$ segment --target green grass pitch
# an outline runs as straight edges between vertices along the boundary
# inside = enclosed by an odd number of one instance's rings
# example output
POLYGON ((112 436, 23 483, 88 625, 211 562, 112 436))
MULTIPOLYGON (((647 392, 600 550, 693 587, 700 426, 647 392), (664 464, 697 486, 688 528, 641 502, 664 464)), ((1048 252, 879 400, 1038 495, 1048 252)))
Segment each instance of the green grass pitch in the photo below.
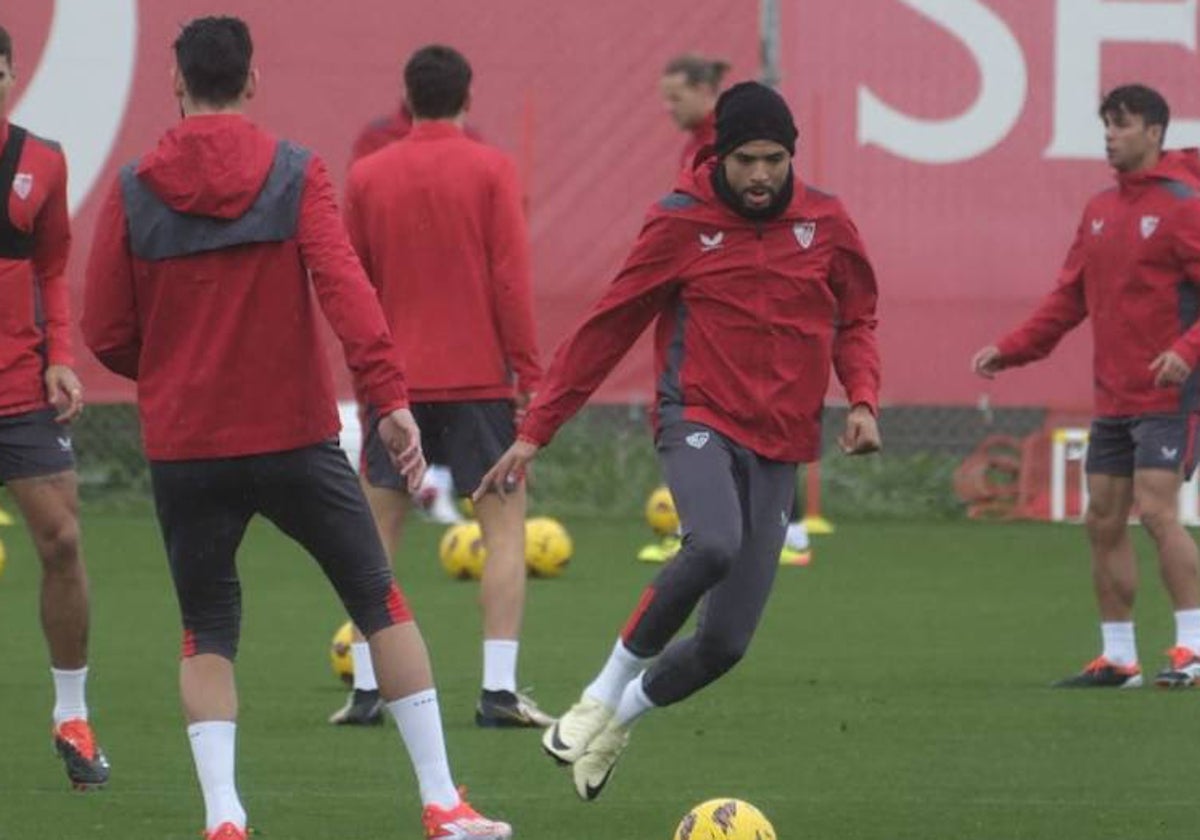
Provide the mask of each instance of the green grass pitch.
MULTIPOLYGON (((1098 652, 1083 533, 1067 526, 842 522, 835 536, 818 541, 810 568, 782 568, 768 613, 746 661, 724 680, 684 704, 646 717, 603 797, 587 805, 576 800, 567 775, 542 755, 535 732, 477 731, 471 720, 480 664, 476 585, 446 579, 434 558, 439 529, 413 526, 397 565, 431 648, 456 776, 481 810, 513 822, 519 839, 668 840, 679 817, 697 801, 725 794, 753 801, 772 819, 781 840, 1121 840, 1189 836, 1196 826, 1196 772, 1192 754, 1200 727, 1200 691, 1061 692, 1046 687, 1098 652)), ((20 527, 3 530, 10 560, 0 583, 0 839, 195 840, 203 819, 176 694, 177 614, 155 525, 148 515, 86 517, 85 544, 94 593, 90 708, 115 771, 107 791, 85 795, 71 793, 49 741, 50 684, 37 623, 37 564, 20 527)), ((239 668, 242 699, 239 781, 252 822, 267 840, 364 840, 421 836, 415 788, 394 727, 346 731, 323 722, 344 696, 326 661, 329 638, 341 619, 337 603, 312 562, 270 526, 253 526, 241 555, 246 615, 239 668)), ((552 712, 566 707, 596 670, 653 569, 631 559, 648 535, 640 521, 569 521, 577 552, 563 579, 532 582, 521 661, 522 678, 552 712)), ((1152 674, 1173 639, 1170 614, 1151 562, 1144 562, 1138 630, 1144 668, 1152 674)))

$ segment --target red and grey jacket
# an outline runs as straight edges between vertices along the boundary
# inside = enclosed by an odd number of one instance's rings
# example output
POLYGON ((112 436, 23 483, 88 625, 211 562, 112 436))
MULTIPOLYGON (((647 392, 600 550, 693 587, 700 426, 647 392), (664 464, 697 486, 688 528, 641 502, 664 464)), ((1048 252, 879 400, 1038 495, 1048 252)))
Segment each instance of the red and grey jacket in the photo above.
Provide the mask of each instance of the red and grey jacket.
POLYGON ((399 358, 376 298, 345 234, 325 165, 306 149, 275 139, 239 115, 188 117, 163 137, 155 150, 122 170, 102 208, 87 272, 83 336, 104 366, 137 382, 146 455, 155 461, 230 457, 300 448, 335 436, 339 429, 332 377, 322 349, 312 291, 342 344, 356 384, 384 413, 408 404, 399 358))
POLYGON ((1153 169, 1118 176, 1118 185, 1095 196, 1088 202, 1054 290, 1045 298, 1031 317, 998 343, 1003 367, 1019 366, 1047 356, 1065 334, 1090 315, 1094 337, 1095 412, 1102 416, 1125 416, 1152 413, 1189 412, 1199 410, 1197 363, 1200 359, 1200 177, 1200 157, 1195 149, 1165 153, 1153 169), (1182 387, 1155 388, 1151 361, 1168 349, 1178 353, 1194 370, 1182 387))
POLYGON ((655 320, 656 426, 684 420, 703 423, 766 458, 787 462, 811 461, 819 456, 821 414, 832 365, 851 402, 877 409, 880 369, 876 338, 876 279, 857 231, 839 200, 795 181, 793 199, 779 218, 757 223, 735 214, 716 198, 709 179, 717 161, 711 157, 683 176, 677 190, 653 207, 630 256, 605 295, 558 350, 518 434, 538 446, 548 443, 558 428, 578 410, 651 321, 655 320))
POLYGON ((65 273, 70 243, 70 228, 66 194, 67 166, 59 145, 0 120, 0 260, 0 381, 0 417, 48 407, 43 374, 48 364, 73 365, 69 328, 69 296, 65 273))
POLYGON ((541 374, 533 317, 529 244, 516 165, 504 152, 468 138, 463 130, 445 121, 418 122, 406 137, 352 165, 346 188, 346 222, 350 238, 380 298, 388 323, 406 361, 411 400, 421 402, 509 399, 536 390, 541 374))

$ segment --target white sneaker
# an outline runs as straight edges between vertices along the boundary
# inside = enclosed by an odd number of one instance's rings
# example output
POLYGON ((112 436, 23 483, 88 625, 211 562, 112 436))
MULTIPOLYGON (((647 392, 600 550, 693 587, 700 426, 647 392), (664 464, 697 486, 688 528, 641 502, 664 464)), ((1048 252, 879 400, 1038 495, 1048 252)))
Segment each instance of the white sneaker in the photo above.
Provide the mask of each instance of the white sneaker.
POLYGON ((560 764, 570 764, 578 760, 591 740, 603 730, 613 716, 614 710, 595 699, 585 695, 545 731, 542 740, 544 750, 560 764))
POLYGON ((610 778, 618 759, 628 745, 630 734, 629 727, 620 725, 611 719, 603 730, 589 742, 583 754, 575 762, 573 768, 573 777, 576 790, 581 799, 588 801, 594 800, 600 793, 610 778))

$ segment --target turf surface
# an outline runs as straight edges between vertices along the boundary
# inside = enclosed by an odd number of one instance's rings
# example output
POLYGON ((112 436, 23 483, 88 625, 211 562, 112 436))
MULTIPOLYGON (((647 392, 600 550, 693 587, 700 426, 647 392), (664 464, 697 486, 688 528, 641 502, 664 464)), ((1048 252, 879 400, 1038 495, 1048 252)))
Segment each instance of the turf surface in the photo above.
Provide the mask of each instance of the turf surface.
MULTIPOLYGON (((1154 839, 1190 835, 1196 823, 1195 772, 1189 757, 1200 728, 1200 691, 1062 692, 1046 688, 1097 653, 1082 532, 1068 526, 843 522, 838 534, 819 542, 810 568, 783 568, 766 618, 748 658, 729 677, 682 705, 646 718, 605 794, 595 804, 577 802, 566 775, 542 756, 534 732, 477 731, 470 720, 480 672, 476 585, 446 579, 434 559, 438 528, 413 527, 398 565, 433 655, 455 774, 481 810, 512 821, 520 839, 669 840, 676 821, 695 802, 723 794, 749 799, 771 816, 781 840, 1154 839)), ((115 769, 107 791, 85 795, 71 793, 49 743, 50 686, 37 623, 37 566, 20 527, 3 531, 10 558, 0 589, 0 838, 196 840, 203 816, 176 695, 177 617, 155 525, 149 516, 92 516, 84 524, 93 595, 91 703, 94 721, 115 769)), ((326 662, 328 641, 342 616, 314 565, 268 525, 254 525, 241 555, 246 615, 239 670, 242 699, 239 780, 252 821, 267 839, 419 838, 418 802, 395 728, 343 731, 323 722, 344 697, 326 662)), ((520 670, 544 706, 555 712, 568 705, 601 662, 638 591, 655 570, 631 559, 647 535, 640 522, 570 521, 577 554, 563 579, 533 582, 520 670)), ((1170 615, 1151 563, 1144 562, 1138 632, 1144 667, 1152 674, 1172 640, 1170 615)))

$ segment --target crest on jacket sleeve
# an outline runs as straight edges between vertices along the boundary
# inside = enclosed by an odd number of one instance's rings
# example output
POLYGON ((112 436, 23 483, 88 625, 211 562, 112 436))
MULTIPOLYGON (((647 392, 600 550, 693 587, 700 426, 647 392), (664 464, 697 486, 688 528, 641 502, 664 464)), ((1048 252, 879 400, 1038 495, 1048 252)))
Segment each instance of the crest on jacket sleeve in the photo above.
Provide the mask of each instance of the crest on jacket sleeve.
POLYGON ((1140 223, 1140 232, 1143 239, 1148 239, 1154 232, 1158 226, 1160 219, 1158 216, 1150 215, 1141 216, 1140 223))
POLYGON ((811 245, 815 236, 816 226, 816 222, 798 222, 793 225, 792 229, 795 237, 798 243, 802 248, 807 250, 811 245))

